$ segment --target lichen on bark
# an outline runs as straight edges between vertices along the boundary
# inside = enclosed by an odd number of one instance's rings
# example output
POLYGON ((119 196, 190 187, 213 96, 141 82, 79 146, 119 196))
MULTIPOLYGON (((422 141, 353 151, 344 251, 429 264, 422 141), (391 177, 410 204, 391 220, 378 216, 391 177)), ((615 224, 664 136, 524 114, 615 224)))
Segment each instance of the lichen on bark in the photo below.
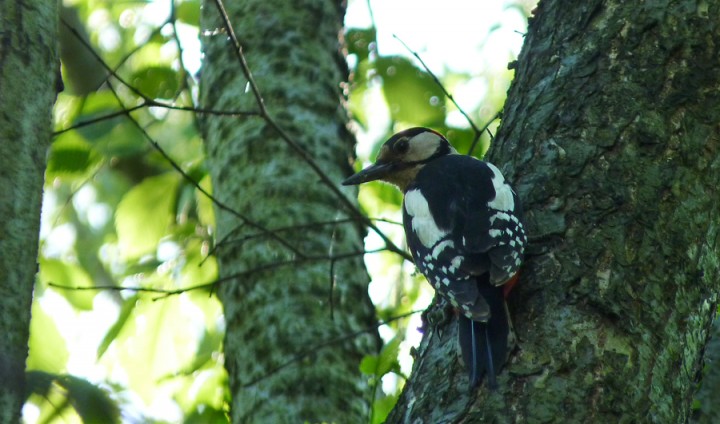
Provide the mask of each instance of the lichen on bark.
POLYGON ((59 66, 57 54, 57 2, 33 2, 11 0, 0 2, 0 218, 0 320, 0 382, 0 423, 20 422, 21 409, 25 399, 24 369, 27 356, 31 305, 36 272, 41 205, 47 149, 51 140, 52 122, 52 110, 59 82, 59 66))
MULTIPOLYGON (((223 281, 217 290, 226 316, 225 363, 230 378, 232 422, 361 422, 367 418, 369 389, 358 368, 363 355, 377 350, 377 336, 371 332, 333 344, 324 343, 374 326, 374 309, 367 295, 367 278, 360 255, 336 260, 311 259, 362 251, 362 235, 355 223, 323 224, 347 215, 338 210, 340 202, 314 172, 266 120, 259 117, 235 118, 207 115, 201 121, 216 196, 254 223, 270 230, 288 227, 272 237, 229 212, 217 209, 217 240, 225 240, 217 249, 223 281), (263 271, 247 271, 266 266, 263 271)), ((351 173, 349 163, 354 143, 347 130, 341 83, 347 79, 347 69, 341 52, 340 35, 344 10, 340 1, 307 1, 291 2, 257 0, 224 3, 271 118, 317 162, 332 181, 340 181, 351 173)), ((219 110, 258 110, 257 103, 217 13, 215 2, 206 0, 203 12, 203 49, 205 56, 201 80, 201 102, 204 107, 219 110)))

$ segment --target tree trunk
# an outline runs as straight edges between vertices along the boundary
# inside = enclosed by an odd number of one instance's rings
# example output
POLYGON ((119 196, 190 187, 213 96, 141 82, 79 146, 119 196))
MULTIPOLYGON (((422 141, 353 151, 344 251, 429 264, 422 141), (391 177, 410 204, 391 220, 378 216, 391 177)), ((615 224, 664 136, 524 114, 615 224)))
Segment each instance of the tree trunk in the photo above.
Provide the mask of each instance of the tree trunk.
MULTIPOLYGON (((377 336, 372 332, 337 343, 324 343, 373 326, 375 312, 367 294, 367 278, 360 255, 334 260, 329 258, 362 250, 362 234, 354 224, 321 224, 340 218, 339 200, 266 118, 206 116, 202 122, 215 195, 244 218, 217 208, 218 250, 222 281, 217 290, 224 307, 227 330, 225 341, 225 364, 230 380, 233 422, 361 422, 366 419, 369 399, 367 385, 358 371, 362 356, 377 348, 377 336), (264 231, 290 228, 270 235, 264 231)), ((338 38, 345 13, 340 1, 315 1, 248 0, 224 3, 271 117, 307 152, 332 181, 340 181, 352 172, 348 164, 354 143, 347 130, 341 83, 346 80, 347 71, 338 38)), ((201 80, 201 101, 204 108, 228 110, 258 110, 256 99, 221 21, 214 1, 206 1, 203 10, 203 46, 205 57, 201 80)))
POLYGON ((720 422, 720 408, 718 400, 720 399, 720 320, 716 319, 713 324, 709 343, 707 345, 705 353, 705 362, 706 366, 703 373, 701 386, 696 395, 696 398, 699 404, 699 410, 694 411, 692 422, 700 424, 712 424, 720 422))
POLYGON ((58 85, 59 67, 57 55, 57 2, 32 2, 11 0, 0 2, 0 294, 0 382, 0 423, 20 423, 21 410, 25 400, 24 370, 28 351, 29 326, 33 287, 37 270, 37 258, 41 203, 47 150, 51 138, 52 124, 52 109, 58 85))
POLYGON ((520 343, 500 377, 500 391, 467 393, 451 334, 428 331, 420 347, 412 376, 388 423, 442 422, 644 422, 675 423, 687 421, 720 288, 718 269, 718 187, 720 183, 720 70, 720 3, 690 1, 629 2, 595 0, 588 2, 541 1, 530 24, 505 109, 504 120, 488 158, 499 166, 514 184, 525 206, 531 241, 523 277, 509 304, 520 343))

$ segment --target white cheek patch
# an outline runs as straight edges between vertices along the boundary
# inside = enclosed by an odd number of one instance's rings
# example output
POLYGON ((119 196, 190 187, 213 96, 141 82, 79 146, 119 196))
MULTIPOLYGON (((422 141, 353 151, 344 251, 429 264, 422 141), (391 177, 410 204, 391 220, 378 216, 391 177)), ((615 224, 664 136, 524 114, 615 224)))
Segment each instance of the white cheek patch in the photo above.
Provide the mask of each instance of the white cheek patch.
POLYGON ((495 197, 492 201, 488 202, 488 206, 493 209, 503 211, 511 211, 515 209, 514 200, 514 194, 511 187, 506 182, 503 176, 497 167, 490 163, 487 163, 488 167, 492 170, 493 174, 492 182, 495 192, 495 197))
POLYGON ((406 193, 404 201, 404 206, 406 211, 411 218, 412 222, 412 229, 422 244, 427 248, 432 248, 437 242, 449 233, 442 230, 438 227, 429 210, 428 202, 420 192, 419 190, 411 190, 406 193))
POLYGON ((423 132, 410 139, 410 147, 407 154, 403 160, 411 162, 424 160, 433 155, 440 145, 441 143, 441 139, 439 135, 432 132, 423 132))

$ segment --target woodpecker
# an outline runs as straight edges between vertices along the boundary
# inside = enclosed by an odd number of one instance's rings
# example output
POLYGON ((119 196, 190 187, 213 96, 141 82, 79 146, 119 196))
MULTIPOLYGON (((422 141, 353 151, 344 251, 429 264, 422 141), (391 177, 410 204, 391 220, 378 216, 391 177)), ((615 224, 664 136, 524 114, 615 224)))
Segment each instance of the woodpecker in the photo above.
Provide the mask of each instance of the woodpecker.
POLYGON ((375 163, 343 181, 342 185, 356 185, 379 179, 395 185, 404 193, 403 208, 403 222, 408 246, 417 267, 439 294, 458 311, 458 331, 460 348, 469 376, 471 390, 476 388, 486 374, 491 390, 497 387, 496 377, 507 359, 511 345, 511 326, 504 299, 517 280, 527 239, 522 220, 522 210, 516 194, 496 166, 470 156, 460 155, 440 133, 427 128, 415 127, 395 134, 383 144, 375 163))

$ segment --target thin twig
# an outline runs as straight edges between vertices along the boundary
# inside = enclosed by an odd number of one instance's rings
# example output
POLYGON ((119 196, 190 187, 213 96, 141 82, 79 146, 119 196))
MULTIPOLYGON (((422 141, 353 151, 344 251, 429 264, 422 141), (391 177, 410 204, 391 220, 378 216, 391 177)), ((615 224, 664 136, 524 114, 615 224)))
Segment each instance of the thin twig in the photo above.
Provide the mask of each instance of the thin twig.
MULTIPOLYGON (((483 131, 487 131, 491 141, 491 143, 494 137, 492 133, 489 129, 489 126, 497 119, 501 116, 503 110, 499 110, 480 130, 483 131)), ((467 154, 471 156, 479 140, 480 136, 479 134, 476 134, 470 147, 468 150, 467 154)))
POLYGON ((74 130, 97 123, 102 121, 109 120, 113 119, 117 117, 123 116, 130 112, 146 107, 144 103, 128 109, 124 109, 84 121, 78 123, 66 128, 53 132, 52 136, 57 136, 64 133, 69 131, 74 130))
POLYGON ((266 373, 245 383, 241 383, 241 387, 246 388, 253 386, 261 381, 266 379, 293 364, 301 361, 311 355, 315 355, 318 350, 352 339, 364 334, 376 331, 379 327, 410 316, 422 312, 421 310, 415 310, 393 317, 386 320, 377 322, 375 325, 361 330, 335 338, 326 341, 312 346, 312 348, 301 352, 293 356, 292 358, 272 369, 266 373))
MULTIPOLYGON (((344 219, 323 221, 306 223, 286 226, 270 229, 270 231, 277 232, 296 231, 300 230, 317 228, 329 225, 334 225, 350 223, 355 223, 357 219, 349 218, 344 219)), ((249 234, 237 239, 229 240, 230 236, 237 231, 237 227, 227 235, 214 246, 213 251, 225 244, 231 244, 244 243, 244 242, 258 237, 264 235, 261 233, 249 234)), ((378 218, 372 219, 373 221, 389 223, 390 224, 402 226, 403 224, 395 221, 378 218)))
POLYGON ((197 290, 213 288, 221 283, 232 280, 259 272, 266 271, 283 267, 296 265, 300 263, 328 261, 336 261, 361 256, 372 253, 377 253, 387 249, 376 249, 378 250, 348 252, 330 256, 310 256, 282 261, 262 264, 252 268, 219 278, 210 282, 200 284, 172 290, 135 286, 122 286, 108 285, 86 286, 70 286, 49 282, 47 286, 65 290, 83 291, 100 290, 123 291, 130 291, 142 293, 151 293, 163 295, 154 300, 197 290))
POLYGON ((192 112, 196 114, 210 114, 222 116, 259 116, 258 112, 246 111, 228 111, 207 109, 192 107, 180 106, 169 104, 146 98, 141 104, 125 109, 80 122, 71 126, 54 132, 52 136, 55 136, 99 122, 112 119, 140 109, 151 107, 166 108, 164 109, 192 112))
POLYGON ((472 128, 474 133, 474 137, 467 155, 471 155, 477 144, 483 132, 486 131, 492 140, 493 136, 489 129, 489 125, 497 119, 501 115, 501 111, 498 111, 492 119, 485 124, 482 128, 478 128, 474 122, 466 112, 459 105, 454 98, 452 94, 450 94, 439 79, 427 65, 417 52, 413 50, 401 39, 397 35, 393 34, 393 37, 401 43, 405 49, 417 59, 426 71, 433 79, 436 84, 464 117, 472 128))
POLYGON ((454 98, 453 95, 448 92, 444 86, 419 55, 419 54, 414 51, 401 39, 397 35, 393 34, 393 38, 399 41, 408 52, 412 54, 420 63, 428 74, 432 77, 434 81, 443 92, 445 95, 455 106, 466 119, 476 134, 480 134, 483 132, 475 124, 468 114, 458 104, 454 98))
MULTIPOLYGON (((177 55, 180 67, 180 71, 183 75, 182 81, 182 90, 179 92, 186 91, 188 99, 193 108, 196 108, 195 99, 193 98, 191 86, 196 85, 192 75, 187 70, 183 56, 184 49, 178 34, 177 23, 177 9, 176 0, 172 0, 171 3, 170 17, 172 29, 173 31, 172 36, 178 50, 178 55, 177 55)), ((200 123, 197 115, 193 115, 193 120, 194 126, 197 132, 200 133, 200 123)))
POLYGON ((335 277, 334 272, 336 260, 331 258, 330 262, 329 273, 329 281, 330 283, 328 293, 328 299, 330 308, 330 320, 333 321, 334 319, 334 296, 333 296, 335 285, 335 277))
POLYGON ((263 226, 255 222, 245 215, 229 206, 215 197, 206 190, 188 174, 169 155, 147 132, 129 112, 126 116, 130 121, 143 135, 156 151, 158 151, 165 160, 188 182, 215 204, 219 208, 227 212, 240 219, 248 225, 258 230, 283 245, 296 255, 300 257, 305 257, 304 253, 290 244, 289 242, 273 232, 268 230, 263 226))
MULTIPOLYGON (((230 116, 260 116, 259 111, 224 111, 208 109, 188 107, 173 105, 158 101, 144 94, 138 89, 126 81, 111 67, 103 59, 83 37, 79 33, 76 29, 63 20, 61 21, 91 54, 94 58, 98 60, 106 71, 135 94, 144 100, 142 107, 158 107, 176 110, 194 112, 204 114, 210 114, 230 116)), ((137 105, 133 110, 140 109, 137 105)), ((60 130, 63 132, 68 130, 60 130)))

